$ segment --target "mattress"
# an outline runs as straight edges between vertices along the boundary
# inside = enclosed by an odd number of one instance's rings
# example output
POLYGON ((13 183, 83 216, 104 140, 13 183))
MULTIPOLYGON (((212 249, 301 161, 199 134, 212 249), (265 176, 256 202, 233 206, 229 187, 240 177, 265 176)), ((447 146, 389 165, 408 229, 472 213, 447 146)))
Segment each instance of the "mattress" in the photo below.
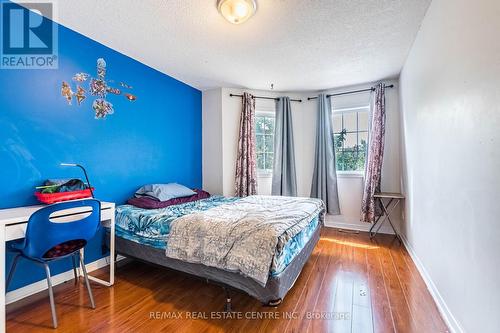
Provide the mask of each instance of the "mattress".
MULTIPOLYGON (((167 241, 171 223, 177 218, 184 215, 209 209, 230 202, 234 202, 240 198, 228 198, 220 196, 214 196, 209 198, 184 204, 171 206, 166 208, 156 209, 144 209, 129 205, 124 205, 116 207, 116 235, 124 239, 161 250, 165 250, 168 245, 167 241)), ((292 261, 301 251, 311 238, 319 223, 319 216, 315 216, 303 230, 289 240, 285 245, 282 250, 276 253, 270 268, 270 276, 276 276, 282 273, 292 261)))

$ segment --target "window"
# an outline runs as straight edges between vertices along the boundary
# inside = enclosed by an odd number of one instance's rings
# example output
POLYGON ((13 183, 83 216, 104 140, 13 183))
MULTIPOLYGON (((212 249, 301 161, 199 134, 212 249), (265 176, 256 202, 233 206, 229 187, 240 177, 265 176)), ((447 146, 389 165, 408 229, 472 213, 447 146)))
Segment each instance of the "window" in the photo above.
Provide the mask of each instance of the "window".
POLYGON ((275 118, 274 112, 256 112, 256 143, 257 165, 258 172, 262 175, 272 175, 274 152, 274 140, 275 118))
POLYGON ((369 106, 363 106, 363 107, 343 109, 333 109, 334 143, 336 158, 336 165, 337 171, 364 171, 366 155, 367 155, 368 130, 369 112, 369 106))

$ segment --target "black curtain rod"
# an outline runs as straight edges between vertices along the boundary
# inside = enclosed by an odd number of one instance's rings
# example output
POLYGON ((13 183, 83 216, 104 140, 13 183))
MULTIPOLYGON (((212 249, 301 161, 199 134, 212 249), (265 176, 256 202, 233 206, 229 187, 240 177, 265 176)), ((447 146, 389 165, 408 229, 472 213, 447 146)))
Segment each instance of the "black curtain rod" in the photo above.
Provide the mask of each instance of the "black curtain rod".
MULTIPOLYGON (((253 98, 260 99, 275 100, 279 100, 279 98, 268 97, 258 96, 253 96, 253 98)), ((230 97, 243 97, 243 95, 234 94, 230 94, 230 97)), ((290 99, 290 101, 297 102, 302 102, 302 100, 300 99, 290 99)))
MULTIPOLYGON (((364 89, 351 91, 344 92, 326 95, 327 98, 334 96, 339 96, 344 95, 357 93, 370 91, 374 91, 375 89, 375 87, 371 87, 371 88, 364 89)), ((392 88, 395 86, 392 84, 390 85, 386 85, 383 87, 388 88, 392 88)), ((319 97, 317 96, 313 97, 308 97, 308 101, 309 100, 317 99, 319 97)))

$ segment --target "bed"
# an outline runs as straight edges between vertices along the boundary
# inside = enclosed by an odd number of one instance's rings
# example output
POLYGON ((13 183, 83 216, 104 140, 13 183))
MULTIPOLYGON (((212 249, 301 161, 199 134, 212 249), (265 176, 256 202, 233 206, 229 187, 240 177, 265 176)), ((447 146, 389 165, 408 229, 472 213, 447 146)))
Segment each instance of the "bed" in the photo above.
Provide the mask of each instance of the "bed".
MULTIPOLYGON (((213 196, 206 199, 159 209, 144 209, 129 205, 118 206, 116 210, 116 252, 122 255, 162 266, 192 275, 223 286, 227 293, 233 288, 243 291, 267 305, 275 306, 280 303, 295 282, 317 243, 319 238, 324 216, 324 204, 318 199, 257 196, 242 198, 228 198, 220 196, 213 196), (274 252, 270 255, 264 250, 259 250, 272 247, 274 252), (275 232, 278 238, 269 236, 275 232)), ((227 294, 226 310, 230 308, 231 297, 227 294)))

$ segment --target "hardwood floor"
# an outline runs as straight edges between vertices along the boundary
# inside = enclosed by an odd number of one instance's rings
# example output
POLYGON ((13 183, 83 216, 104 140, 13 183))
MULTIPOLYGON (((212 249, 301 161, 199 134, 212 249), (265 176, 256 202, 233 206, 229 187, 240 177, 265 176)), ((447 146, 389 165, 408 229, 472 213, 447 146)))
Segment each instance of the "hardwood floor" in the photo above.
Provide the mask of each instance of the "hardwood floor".
POLYGON ((52 329, 49 303, 46 291, 11 306, 8 310, 7 332, 214 332, 420 332, 448 332, 447 328, 439 313, 435 304, 408 253, 392 236, 379 235, 376 240, 370 241, 367 233, 354 234, 342 233, 332 228, 323 228, 322 237, 296 283, 281 305, 276 308, 263 307, 258 301, 242 293, 235 293, 233 300, 233 318, 218 318, 227 315, 223 311, 224 298, 221 288, 184 275, 134 261, 121 266, 117 270, 117 282, 113 288, 92 284, 97 309, 91 311, 83 283, 76 286, 71 282, 57 286, 55 290, 59 327, 56 331, 52 329))

